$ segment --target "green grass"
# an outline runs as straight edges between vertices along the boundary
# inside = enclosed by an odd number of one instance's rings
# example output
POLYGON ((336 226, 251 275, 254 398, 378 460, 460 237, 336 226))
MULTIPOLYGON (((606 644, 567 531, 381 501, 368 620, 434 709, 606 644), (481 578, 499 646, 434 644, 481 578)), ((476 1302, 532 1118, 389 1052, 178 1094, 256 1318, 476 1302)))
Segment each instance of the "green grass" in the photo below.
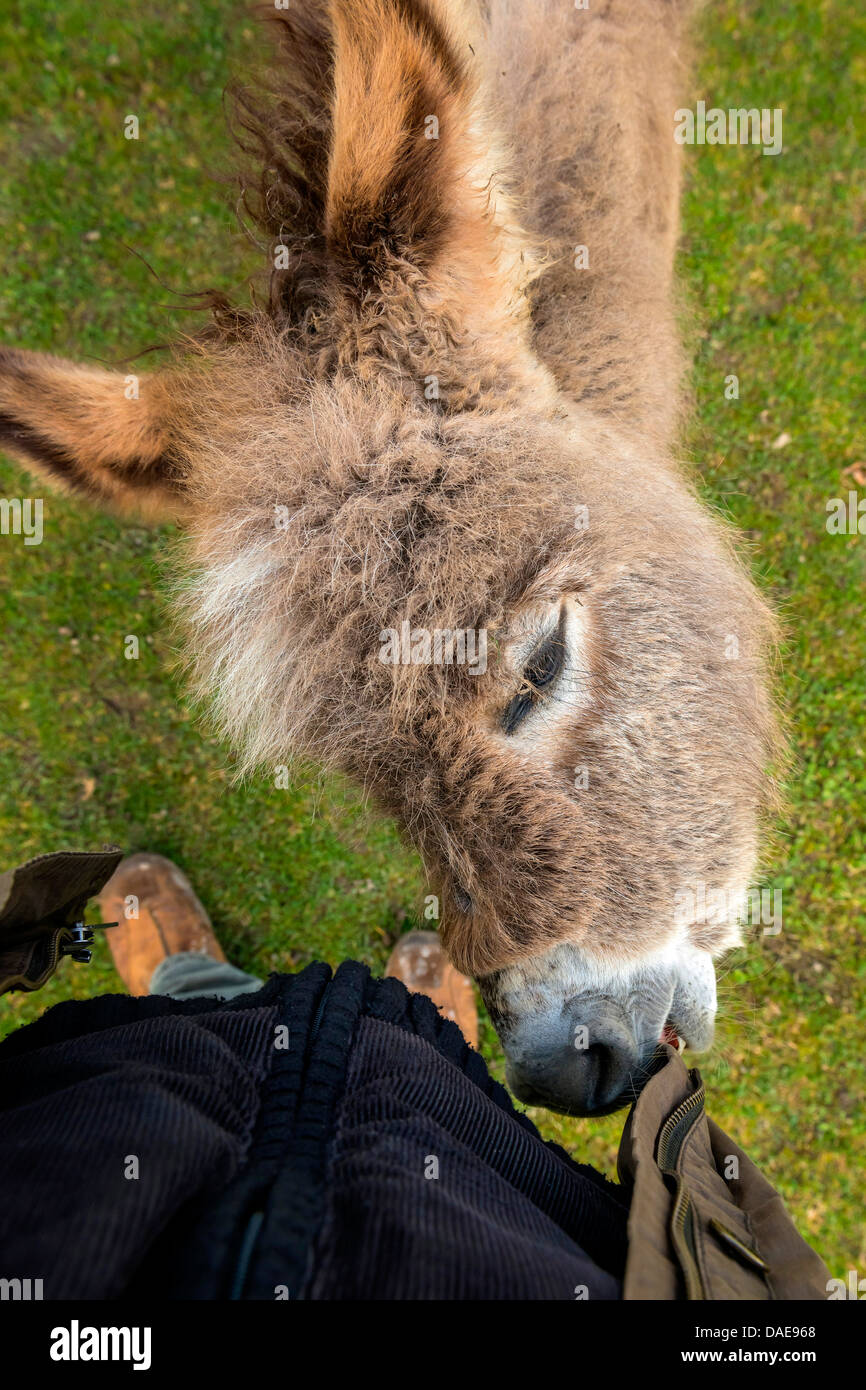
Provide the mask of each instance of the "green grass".
MULTIPOLYGON (((799 1226, 838 1274, 864 1266, 864 972, 866 968, 866 719, 864 715, 866 537, 829 536, 824 527, 826 501, 857 485, 842 471, 866 457, 862 433, 863 192, 856 155, 866 53, 866 18, 851 5, 721 1, 708 12, 696 91, 709 105, 783 107, 785 150, 777 159, 740 146, 689 149, 681 268, 690 302, 696 412, 690 447, 706 496, 752 538, 756 573, 787 619, 782 685, 791 708, 797 765, 767 882, 784 889, 784 931, 752 942, 726 964, 718 1039, 702 1063, 713 1113, 781 1189, 799 1226), (725 376, 739 376, 740 400, 724 399, 725 376)), ((165 538, 51 497, 42 547, 0 537, 2 646, 0 820, 5 866, 50 849, 115 844, 169 854, 190 871, 232 960, 258 972, 353 956, 381 969, 395 935, 419 917, 423 889, 419 868, 390 827, 366 815, 351 790, 314 778, 279 794, 266 784, 232 785, 230 755, 194 720, 172 675, 161 552, 165 538), (124 660, 122 639, 131 632, 143 638, 139 661, 124 660)), ((126 3, 66 0, 57 8, 15 6, 0 19, 6 70, 0 94, 0 341, 92 359, 117 360, 168 337, 188 319, 127 246, 135 247, 167 284, 181 289, 238 286, 251 264, 226 196, 210 175, 227 164, 220 88, 254 36, 234 28, 237 0, 172 5, 156 0, 133 23, 126 3), (122 138, 127 113, 140 116, 140 141, 122 138)), ((0 1029, 8 1031, 59 1000, 119 988, 103 945, 90 969, 68 963, 38 996, 8 995, 0 1005, 0 1029)), ((623 1116, 593 1125, 534 1112, 533 1119, 577 1156, 610 1169, 623 1116)), ((0 496, 28 495, 23 473, 0 463, 0 496)), ((501 1076, 499 1044, 485 1023, 483 1053, 501 1076)))

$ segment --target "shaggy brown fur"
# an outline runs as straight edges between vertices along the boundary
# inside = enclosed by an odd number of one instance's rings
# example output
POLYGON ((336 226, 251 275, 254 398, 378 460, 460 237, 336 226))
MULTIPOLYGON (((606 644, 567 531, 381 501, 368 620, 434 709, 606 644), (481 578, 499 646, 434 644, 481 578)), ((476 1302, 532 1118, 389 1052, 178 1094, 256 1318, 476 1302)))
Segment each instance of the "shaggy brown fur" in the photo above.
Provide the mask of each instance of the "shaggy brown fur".
MULTIPOLYGON (((242 142, 263 160, 257 186, 247 183, 247 205, 280 256, 261 309, 227 317, 184 362, 143 380, 139 402, 124 401, 121 378, 22 353, 6 353, 0 371, 1 442, 58 481, 107 501, 181 517, 189 535, 182 606, 196 678, 247 768, 284 762, 291 751, 347 772, 404 825, 443 891, 442 934, 456 963, 479 976, 571 941, 604 961, 631 962, 671 940, 673 895, 684 884, 744 888, 754 864, 774 727, 764 670, 772 624, 717 522, 698 505, 673 462, 679 362, 671 287, 679 172, 672 127, 681 84, 681 7, 663 0, 594 0, 589 12, 552 0, 490 0, 480 11, 449 0, 314 0, 277 14, 278 62, 271 104, 244 90, 237 107, 242 142), (417 629, 486 629, 491 651, 485 676, 456 665, 383 665, 380 634, 408 619, 417 629), (550 696, 532 691, 526 727, 506 733, 502 715, 531 676, 529 654, 564 604, 572 624, 566 675, 550 696), (575 245, 589 246, 590 270, 573 268, 575 245), (439 140, 424 137, 429 115, 439 119, 439 140), (576 770, 586 768, 589 786, 575 790, 576 770)), ((694 923, 691 942, 715 950, 732 940, 729 926, 694 923)))

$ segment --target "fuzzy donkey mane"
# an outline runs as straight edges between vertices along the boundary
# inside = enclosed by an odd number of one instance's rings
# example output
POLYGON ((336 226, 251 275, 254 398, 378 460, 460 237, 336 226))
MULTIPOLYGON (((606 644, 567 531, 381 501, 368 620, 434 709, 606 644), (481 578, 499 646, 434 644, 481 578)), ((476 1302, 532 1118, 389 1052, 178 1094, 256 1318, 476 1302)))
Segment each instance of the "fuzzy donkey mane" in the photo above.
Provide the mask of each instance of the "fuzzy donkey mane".
MULTIPOLYGON (((281 331, 331 315, 333 281, 339 257, 357 274, 388 249, 417 265, 428 260, 454 209, 440 193, 430 164, 445 162, 455 99, 483 132, 479 191, 499 201, 499 224, 508 223, 518 265, 511 311, 532 313, 532 349, 567 394, 665 447, 683 416, 678 384, 684 363, 677 331, 673 257, 678 228, 680 153, 665 129, 686 82, 690 0, 598 0, 591 23, 560 3, 499 0, 472 6, 460 0, 377 0, 356 6, 316 0, 283 12, 257 7, 275 42, 276 61, 256 85, 235 83, 230 89, 237 143, 249 159, 240 180, 243 205, 269 243, 268 316, 281 331), (402 116, 394 130, 394 91, 382 91, 362 122, 344 77, 337 91, 337 58, 348 51, 356 60, 367 43, 400 78, 402 116), (343 99, 343 126, 353 130, 364 162, 379 172, 378 189, 334 186, 335 126, 343 99), (419 143, 419 125, 433 112, 440 118, 440 141, 419 143), (593 253, 582 274, 574 273, 574 253, 582 245, 593 253), (390 150, 370 135, 381 126, 391 131, 390 150), (280 266, 273 266, 275 246, 284 248, 280 266)), ((360 86, 382 75, 356 62, 351 77, 360 86)))
POLYGON ((297 326, 316 305, 321 306, 327 266, 324 230, 332 129, 334 36, 325 5, 309 4, 282 11, 261 4, 256 11, 274 40, 276 65, 254 86, 236 81, 228 87, 234 136, 239 149, 247 156, 248 165, 239 176, 242 205, 256 226, 270 242, 285 246, 287 264, 270 268, 266 311, 279 328, 297 326))
MULTIPOLYGON (((263 9, 278 59, 256 86, 236 84, 231 88, 234 133, 247 161, 240 178, 242 204, 268 243, 269 270, 263 312, 282 337, 293 337, 321 374, 341 367, 362 371, 373 363, 417 395, 433 358, 452 371, 434 409, 460 411, 495 390, 501 399, 515 379, 550 392, 551 384, 530 349, 528 286, 539 270, 537 250, 515 216, 508 175, 509 162, 490 114, 495 104, 471 44, 479 18, 462 0, 366 0, 358 6, 338 0, 317 0, 281 13, 263 9), (430 120, 436 120, 435 138, 426 139, 430 120)), ((227 338, 233 337, 238 315, 221 303, 216 317, 227 338)))

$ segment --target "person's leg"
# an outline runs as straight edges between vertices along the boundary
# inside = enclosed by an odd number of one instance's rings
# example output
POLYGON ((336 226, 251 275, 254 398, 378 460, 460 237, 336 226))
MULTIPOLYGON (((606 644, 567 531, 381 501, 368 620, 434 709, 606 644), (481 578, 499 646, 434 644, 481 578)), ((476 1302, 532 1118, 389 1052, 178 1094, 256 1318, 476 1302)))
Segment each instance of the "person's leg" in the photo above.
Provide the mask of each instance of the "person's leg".
MULTIPOLYGON (((180 1000, 211 996, 226 1000, 258 990, 264 982, 227 962, 205 910, 184 873, 169 859, 157 854, 136 854, 123 860, 97 899, 105 922, 118 921, 107 933, 116 968, 131 995, 160 994, 180 1000)), ((457 972, 446 958, 436 932, 414 931, 399 939, 386 966, 385 975, 400 979, 410 991, 428 995, 443 1015, 455 1021, 473 1047, 478 1045, 477 1010, 471 981, 457 972)))
POLYGON ((165 958, 156 968, 150 980, 148 994, 167 995, 179 1000, 201 997, 216 997, 227 1001, 239 995, 258 991, 262 986, 262 980, 239 969, 229 962, 215 960, 207 955, 193 952, 179 952, 165 958))
POLYGON ((123 860, 97 899, 104 921, 119 923, 106 932, 115 965, 130 995, 162 994, 181 1000, 199 997, 214 997, 225 1000, 261 989, 263 981, 234 967, 225 957, 206 912, 186 876, 176 865, 159 854, 136 854, 123 860))

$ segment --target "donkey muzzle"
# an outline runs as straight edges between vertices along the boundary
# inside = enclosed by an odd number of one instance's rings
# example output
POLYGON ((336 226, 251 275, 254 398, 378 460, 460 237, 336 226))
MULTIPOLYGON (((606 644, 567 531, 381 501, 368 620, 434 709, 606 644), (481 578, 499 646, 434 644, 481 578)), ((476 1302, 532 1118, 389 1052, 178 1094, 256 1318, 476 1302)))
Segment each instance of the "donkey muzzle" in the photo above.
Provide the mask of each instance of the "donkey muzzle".
POLYGON ((600 996, 571 1001, 564 1017, 535 1022, 525 1038, 522 1029, 512 1035, 506 1050, 508 1084, 519 1101, 573 1115, 604 1115, 634 1101, 651 1073, 656 1040, 640 1041, 621 1008, 609 999, 600 996))
POLYGON ((508 1085, 519 1101, 571 1115, 600 1117, 634 1101, 656 1068, 659 1043, 680 1041, 698 1051, 711 1043, 716 1003, 714 966, 708 953, 683 944, 661 957, 609 975, 575 946, 564 944, 541 956, 479 980, 480 988, 506 1053, 508 1085))

